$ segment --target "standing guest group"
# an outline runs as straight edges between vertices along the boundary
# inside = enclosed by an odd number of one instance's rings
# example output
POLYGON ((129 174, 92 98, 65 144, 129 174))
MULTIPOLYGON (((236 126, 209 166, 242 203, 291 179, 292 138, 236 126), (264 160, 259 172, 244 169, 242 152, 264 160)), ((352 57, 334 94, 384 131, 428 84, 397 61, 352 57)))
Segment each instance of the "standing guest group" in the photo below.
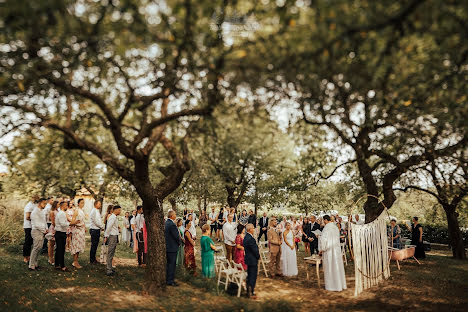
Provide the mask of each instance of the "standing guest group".
MULTIPOLYGON (((239 264, 239 268, 247 273, 246 285, 248 298, 256 298, 255 289, 259 268, 260 252, 259 243, 268 248, 270 278, 285 278, 298 276, 297 253, 302 241, 306 255, 321 256, 326 290, 333 291, 341 291, 347 289, 343 260, 342 249, 349 239, 346 229, 347 225, 339 215, 310 216, 287 219, 284 215, 282 218, 270 217, 265 213, 258 218, 252 210, 243 209, 240 215, 235 208, 221 207, 218 212, 213 207, 208 215, 203 211, 198 219, 194 211, 184 210, 182 216, 178 218, 176 211, 170 209, 167 214, 164 227, 166 247, 166 285, 171 286, 178 286, 175 280, 176 266, 182 266, 195 277, 198 273, 195 257, 197 240, 199 240, 201 259, 201 273, 204 278, 212 278, 216 277, 215 262, 215 253, 224 250, 226 260, 239 264), (201 230, 201 237, 197 238, 197 225, 201 230)), ((85 250, 85 229, 84 199, 42 198, 34 196, 24 209, 24 223, 25 241, 23 249, 24 262, 28 264, 29 270, 36 271, 41 269, 38 262, 39 253, 47 253, 49 264, 64 272, 71 271, 65 264, 65 253, 69 252, 73 257, 72 266, 76 269, 82 268, 79 262, 80 256, 85 250)), ((122 227, 119 218, 122 208, 118 205, 108 205, 104 218, 101 210, 103 201, 95 200, 94 206, 89 214, 89 232, 91 239, 89 258, 89 265, 95 265, 100 263, 96 257, 102 231, 104 236, 100 259, 101 263, 106 265, 106 276, 114 276, 116 267, 114 260, 115 251, 120 239, 127 246, 133 249, 139 266, 146 267, 147 233, 142 205, 130 212, 125 212, 122 227)), ((410 229, 416 249, 416 255, 419 259, 425 256, 422 241, 422 228, 416 216, 410 229)), ((400 229, 392 219, 389 237, 395 248, 400 245, 400 229)), ((357 224, 365 224, 358 215, 348 217, 348 221, 357 224)))

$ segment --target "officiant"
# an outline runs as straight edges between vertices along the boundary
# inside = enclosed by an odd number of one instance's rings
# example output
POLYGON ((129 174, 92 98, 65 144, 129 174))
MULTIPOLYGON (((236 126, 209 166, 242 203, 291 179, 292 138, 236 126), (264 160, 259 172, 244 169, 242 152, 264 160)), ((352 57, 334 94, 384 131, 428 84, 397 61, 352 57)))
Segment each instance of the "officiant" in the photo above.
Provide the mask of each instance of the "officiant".
POLYGON ((342 254, 341 255, 340 233, 338 228, 327 214, 323 218, 325 225, 322 232, 320 247, 320 254, 322 257, 322 262, 324 274, 325 285, 325 289, 331 291, 341 291, 347 288, 342 254))

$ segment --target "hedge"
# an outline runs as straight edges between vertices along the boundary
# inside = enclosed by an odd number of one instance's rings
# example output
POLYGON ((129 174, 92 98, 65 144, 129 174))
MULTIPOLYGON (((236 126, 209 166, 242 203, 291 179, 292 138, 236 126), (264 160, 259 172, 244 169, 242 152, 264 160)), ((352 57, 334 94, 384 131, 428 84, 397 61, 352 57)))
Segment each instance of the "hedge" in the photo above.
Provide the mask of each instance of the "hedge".
MULTIPOLYGON (((443 226, 431 225, 425 224, 421 224, 423 228, 423 240, 433 243, 445 244, 450 245, 449 239, 448 228, 443 226)), ((411 233, 407 228, 405 224, 399 224, 401 231, 402 236, 409 238, 411 238, 411 233)), ((468 230, 462 230, 462 235, 465 246, 468 246, 468 230)))

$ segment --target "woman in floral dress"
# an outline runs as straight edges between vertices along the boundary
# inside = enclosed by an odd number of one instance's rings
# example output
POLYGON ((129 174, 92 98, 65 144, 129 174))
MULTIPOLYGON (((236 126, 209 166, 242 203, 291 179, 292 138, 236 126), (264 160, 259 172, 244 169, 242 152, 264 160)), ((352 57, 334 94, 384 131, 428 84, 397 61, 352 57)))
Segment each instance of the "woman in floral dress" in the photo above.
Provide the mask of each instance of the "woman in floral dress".
POLYGON ((186 269, 190 271, 195 275, 196 275, 196 266, 194 250, 195 241, 190 231, 192 221, 188 220, 186 220, 185 227, 185 231, 184 235, 185 239, 185 245, 184 249, 185 253, 185 265, 186 269))
POLYGON ((83 211, 84 201, 83 199, 78 199, 78 206, 75 210, 73 215, 71 224, 75 225, 74 226, 70 247, 70 252, 73 256, 73 261, 72 265, 78 269, 83 268, 78 262, 80 252, 84 252, 85 248, 85 235, 86 231, 85 224, 85 216, 83 211))

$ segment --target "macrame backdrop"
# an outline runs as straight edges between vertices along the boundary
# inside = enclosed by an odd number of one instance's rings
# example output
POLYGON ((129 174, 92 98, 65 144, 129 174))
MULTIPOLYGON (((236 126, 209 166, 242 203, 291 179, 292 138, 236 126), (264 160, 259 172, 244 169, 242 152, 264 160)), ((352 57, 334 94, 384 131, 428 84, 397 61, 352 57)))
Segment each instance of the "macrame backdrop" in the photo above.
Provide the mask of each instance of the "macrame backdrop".
POLYGON ((388 248, 387 231, 386 219, 387 215, 387 209, 384 209, 380 216, 372 222, 364 225, 351 224, 352 238, 355 269, 355 297, 366 289, 378 284, 390 276, 388 248))

